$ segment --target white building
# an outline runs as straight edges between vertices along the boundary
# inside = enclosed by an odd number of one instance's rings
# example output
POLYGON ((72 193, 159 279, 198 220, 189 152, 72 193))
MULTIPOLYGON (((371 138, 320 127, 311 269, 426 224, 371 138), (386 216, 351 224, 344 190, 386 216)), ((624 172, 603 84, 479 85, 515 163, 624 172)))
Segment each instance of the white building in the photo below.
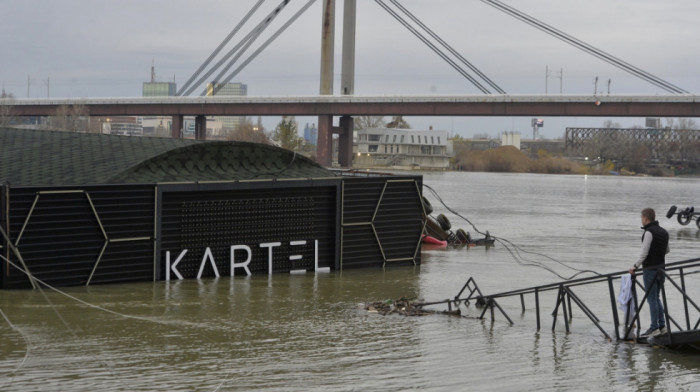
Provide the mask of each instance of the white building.
POLYGON ((356 140, 357 148, 355 152, 353 167, 375 167, 379 166, 394 167, 429 168, 445 169, 449 167, 450 159, 453 155, 452 143, 449 139, 448 131, 418 130, 379 128, 377 129, 366 129, 357 131, 356 140))
POLYGON ((516 147, 519 151, 521 148, 521 137, 520 133, 512 132, 505 132, 501 134, 501 145, 504 146, 512 146, 516 147))

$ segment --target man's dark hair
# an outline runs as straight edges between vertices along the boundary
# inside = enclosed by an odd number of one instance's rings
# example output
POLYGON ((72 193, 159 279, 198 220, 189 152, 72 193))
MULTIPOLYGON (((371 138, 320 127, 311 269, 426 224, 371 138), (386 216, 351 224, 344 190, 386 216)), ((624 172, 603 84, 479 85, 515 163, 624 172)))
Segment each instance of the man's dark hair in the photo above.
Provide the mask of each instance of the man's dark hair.
POLYGON ((654 209, 650 208, 646 208, 642 210, 641 214, 642 216, 647 218, 650 222, 654 222, 656 220, 655 217, 655 213, 654 209))

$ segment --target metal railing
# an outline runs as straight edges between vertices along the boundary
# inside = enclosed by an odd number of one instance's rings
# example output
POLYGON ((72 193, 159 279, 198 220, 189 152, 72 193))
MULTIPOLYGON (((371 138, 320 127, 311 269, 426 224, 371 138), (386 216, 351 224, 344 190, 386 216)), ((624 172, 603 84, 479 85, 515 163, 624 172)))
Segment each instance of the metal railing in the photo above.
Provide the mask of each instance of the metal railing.
MULTIPOLYGON (((540 293, 557 290, 556 303, 552 314, 553 318, 552 331, 556 326, 560 307, 562 311, 566 332, 570 332, 570 325, 573 315, 573 302, 608 339, 613 340, 601 324, 600 319, 573 290, 574 287, 607 282, 616 340, 628 340, 634 325, 637 325, 637 336, 639 336, 639 315, 647 300, 648 293, 644 292, 643 284, 636 280, 636 275, 632 275, 632 296, 634 317, 621 324, 618 314, 616 295, 612 282, 628 272, 624 271, 530 287, 487 295, 483 294, 472 277, 468 279, 459 292, 453 299, 415 304, 420 307, 441 304, 447 304, 450 311, 461 304, 469 305, 471 301, 476 301, 477 306, 483 306, 483 310, 478 318, 482 320, 489 309, 493 320, 496 308, 513 325, 512 320, 498 303, 497 299, 519 296, 523 313, 525 309, 525 295, 534 295, 536 314, 537 330, 541 330, 541 308, 539 299, 540 293), (638 285, 644 293, 639 301, 636 289, 638 285), (620 324, 625 327, 623 336, 619 332, 620 324)), ((697 331, 700 324, 700 317, 696 320, 691 320, 690 311, 691 307, 700 313, 700 306, 687 294, 686 279, 688 275, 700 272, 700 258, 696 258, 667 264, 662 268, 650 268, 646 270, 654 270, 663 275, 668 283, 661 285, 661 298, 663 302, 668 337, 670 344, 674 343, 671 324, 678 332, 697 331), (684 326, 670 315, 666 292, 669 285, 681 294, 685 321, 684 326)))

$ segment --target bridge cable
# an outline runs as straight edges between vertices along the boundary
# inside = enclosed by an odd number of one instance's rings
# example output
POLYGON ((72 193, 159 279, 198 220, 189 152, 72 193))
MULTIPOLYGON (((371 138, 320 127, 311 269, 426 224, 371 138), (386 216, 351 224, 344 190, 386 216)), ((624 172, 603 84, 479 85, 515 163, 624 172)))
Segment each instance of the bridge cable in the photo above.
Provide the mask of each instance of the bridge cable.
POLYGON ((222 78, 229 70, 241 57, 260 36, 265 29, 260 29, 251 37, 245 42, 241 42, 243 45, 233 57, 229 61, 219 72, 213 80, 218 82, 212 86, 212 90, 210 93, 207 86, 199 96, 216 95, 219 90, 225 86, 225 85, 230 79, 223 81, 222 78))
MULTIPOLYGON (((220 71, 214 79, 218 83, 212 87, 211 95, 216 95, 220 89, 234 77, 229 78, 224 81, 221 80, 228 71, 260 36, 269 25, 269 23, 280 13, 276 13, 273 17, 266 20, 266 24, 256 29, 255 33, 245 42, 240 42, 244 45, 239 49, 237 54, 231 58, 224 68, 220 71)), ((206 88, 199 96, 206 96, 208 92, 206 88)), ((276 38, 279 34, 273 35, 276 38)), ((246 62, 247 65, 250 62, 246 62)))
POLYGON ((390 0, 393 4, 424 30, 434 39, 449 51, 453 55, 456 57, 470 69, 480 77, 496 91, 501 94, 507 94, 507 93, 465 58, 451 46, 409 11, 396 0, 390 0))
POLYGON ((437 192, 437 191, 423 182, 423 187, 427 188, 448 211, 467 222, 476 232, 482 235, 493 238, 503 245, 517 263, 524 266, 533 266, 541 268, 551 273, 564 280, 571 280, 584 273, 589 273, 599 276, 603 276, 594 270, 579 269, 568 265, 547 255, 538 252, 528 251, 515 244, 511 241, 507 239, 494 236, 488 232, 485 233, 481 231, 468 219, 447 205, 437 192), (542 257, 550 260, 576 272, 576 273, 569 277, 563 276, 555 271, 550 267, 538 261, 528 259, 522 256, 520 252, 542 257))
POLYGON ((248 12, 241 20, 238 24, 218 46, 200 66, 190 77, 187 81, 180 89, 176 94, 178 97, 184 92, 194 80, 210 63, 218 54, 223 48, 242 27, 249 19, 253 14, 262 4, 266 0, 259 0, 248 12))
POLYGON ((291 0, 284 0, 260 22, 236 45, 230 50, 203 76, 198 79, 183 95, 189 95, 225 62, 244 45, 250 40, 257 38, 274 19, 289 2, 291 0))
MULTIPOLYGON (((265 49, 271 43, 292 24, 317 0, 310 0, 300 9, 282 26, 269 38, 254 52, 237 68, 216 86, 212 94, 214 94, 233 78, 265 49)), ((205 95, 203 91, 202 96, 205 95)), ((248 44, 245 49, 249 46, 248 44)))
POLYGON ((413 27, 381 0, 375 0, 375 2, 381 6, 386 11, 413 34, 424 43, 439 56, 467 79, 484 94, 491 94, 491 92, 478 82, 474 77, 470 75, 445 54, 413 27))
POLYGON ((622 70, 640 78, 669 92, 679 94, 688 94, 689 92, 662 79, 653 75, 586 43, 512 7, 497 0, 480 0, 483 2, 530 25, 543 31, 550 35, 584 51, 622 70))
POLYGON ((486 3, 551 35, 555 37, 595 56, 623 70, 673 93, 688 93, 688 92, 632 65, 586 43, 573 37, 526 14, 497 0, 481 0, 486 3))

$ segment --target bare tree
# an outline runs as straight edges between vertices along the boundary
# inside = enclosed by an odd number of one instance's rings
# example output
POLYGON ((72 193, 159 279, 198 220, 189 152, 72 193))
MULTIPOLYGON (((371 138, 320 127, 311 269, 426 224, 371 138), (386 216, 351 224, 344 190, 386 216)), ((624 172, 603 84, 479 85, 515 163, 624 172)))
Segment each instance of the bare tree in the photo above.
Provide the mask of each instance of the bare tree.
POLYGON ((18 124, 18 120, 15 115, 14 106, 14 102, 15 96, 10 93, 6 93, 3 88, 0 98, 0 128, 4 128, 14 124, 18 124))
POLYGON ((354 118, 354 129, 357 130, 379 128, 383 128, 386 124, 383 116, 358 116, 354 118))
POLYGON ((614 129, 606 129, 595 133, 590 139, 586 141, 581 151, 587 156, 603 162, 607 160, 616 159, 619 145, 618 134, 614 129))
POLYGON ((616 149, 617 156, 615 158, 619 160, 620 166, 636 172, 644 172, 646 169, 646 164, 651 154, 648 147, 642 142, 630 139, 627 142, 619 144, 616 149))
POLYGON ((618 123, 611 120, 605 120, 603 124, 603 128, 609 128, 607 129, 616 128, 621 128, 621 125, 618 123))
POLYGON ((62 105, 57 108, 56 113, 57 114, 50 119, 50 125, 52 129, 74 132, 87 132, 88 125, 87 118, 87 109, 84 104, 77 102, 69 105, 62 105))
POLYGON ((674 118, 665 118, 666 126, 667 129, 673 129, 674 127, 674 118))
POLYGON ((685 118, 679 118, 674 127, 678 134, 678 144, 677 148, 678 158, 682 161, 687 161, 694 160, 697 156, 698 143, 700 141, 695 138, 692 131, 696 129, 696 124, 693 119, 685 118))
POLYGON ((392 121, 386 124, 386 127, 389 128, 410 129, 411 127, 409 123, 404 119, 402 115, 398 115, 400 116, 394 116, 392 117, 392 121))
POLYGON ((235 141, 243 141, 261 143, 269 143, 269 139, 265 133, 260 120, 258 121, 258 125, 253 125, 252 121, 248 117, 244 117, 233 132, 229 133, 228 140, 235 141))

